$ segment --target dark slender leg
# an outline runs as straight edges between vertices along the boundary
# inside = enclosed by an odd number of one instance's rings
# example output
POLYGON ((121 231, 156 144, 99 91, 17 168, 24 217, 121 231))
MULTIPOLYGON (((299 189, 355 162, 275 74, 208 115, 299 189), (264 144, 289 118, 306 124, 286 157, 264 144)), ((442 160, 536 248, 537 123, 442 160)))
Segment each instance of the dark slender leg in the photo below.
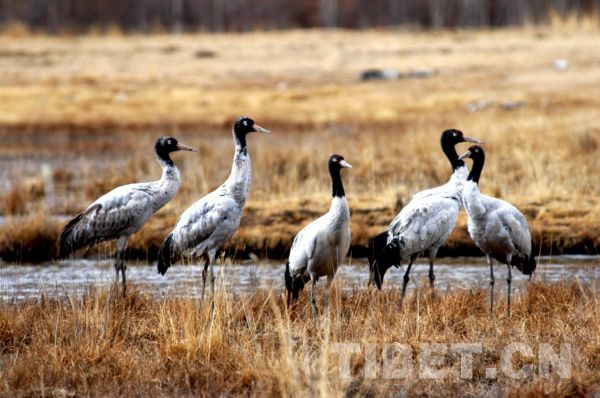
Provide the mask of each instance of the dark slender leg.
POLYGON ((204 258, 205 258, 205 262, 204 267, 202 273, 202 290, 201 297, 202 301, 204 301, 205 289, 207 274, 208 269, 209 265, 209 259, 208 255, 205 255, 204 258))
POLYGON ((508 269, 507 280, 507 305, 508 303, 507 309, 507 313, 508 317, 510 317, 511 309, 511 283, 512 279, 511 268, 512 268, 511 263, 511 259, 512 255, 507 255, 507 260, 508 264, 507 265, 508 269))
POLYGON ((401 297, 400 306, 402 306, 404 298, 405 298, 406 290, 407 285, 410 279, 409 275, 412 265, 415 260, 417 256, 413 254, 410 258, 409 263, 405 272, 403 279, 403 283, 401 297))
POLYGON ((316 286, 317 278, 311 275, 311 286, 312 288, 310 302, 311 300, 311 305, 312 315, 313 321, 315 321, 317 317, 316 295, 316 286))
POLYGON ((333 279, 333 275, 327 277, 326 294, 324 299, 324 303, 325 313, 328 318, 330 317, 330 309, 331 291, 331 287, 333 279))
POLYGON ((115 263, 114 265, 116 274, 116 278, 115 282, 118 284, 119 276, 119 272, 121 275, 123 290, 123 295, 127 294, 126 293, 126 266, 124 262, 124 258, 128 240, 128 236, 123 236, 125 237, 120 237, 117 241, 117 250, 115 254, 115 263))
POLYGON ((429 252, 429 258, 430 262, 429 267, 429 278, 431 290, 432 298, 433 298, 435 292, 434 289, 434 283, 435 279, 434 270, 434 261, 436 257, 437 253, 437 248, 435 249, 430 249, 429 252))
POLYGON ((430 260, 429 274, 429 278, 430 284, 431 289, 434 289, 434 285, 435 277, 433 269, 433 260, 430 260))
POLYGON ((215 261, 209 261, 210 265, 210 274, 211 290, 211 294, 214 302, 215 294, 215 279, 213 267, 213 262, 215 261))
POLYGON ((494 290, 494 282, 495 284, 493 269, 493 260, 491 256, 487 256, 488 263, 490 268, 490 318, 494 317, 493 316, 493 312, 494 290))

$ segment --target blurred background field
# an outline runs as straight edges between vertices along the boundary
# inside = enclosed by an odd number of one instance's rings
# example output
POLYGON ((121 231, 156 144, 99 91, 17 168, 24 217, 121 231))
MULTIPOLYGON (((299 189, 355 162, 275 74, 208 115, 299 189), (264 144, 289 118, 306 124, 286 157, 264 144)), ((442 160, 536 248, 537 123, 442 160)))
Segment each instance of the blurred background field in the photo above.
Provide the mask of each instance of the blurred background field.
MULTIPOLYGON (((549 25, 489 30, 301 30, 216 34, 144 35, 102 34, 48 36, 34 33, 0 35, 0 164, 1 255, 7 262, 51 259, 58 230, 67 217, 81 211, 98 196, 120 184, 159 178, 160 170, 151 149, 156 136, 170 134, 201 150, 197 156, 174 155, 183 175, 180 193, 131 240, 131 256, 153 258, 156 249, 183 209, 222 182, 229 172, 233 149, 230 130, 234 117, 245 113, 275 134, 250 138, 250 149, 254 167, 254 180, 242 226, 229 247, 243 256, 253 253, 261 257, 282 258, 296 233, 308 220, 328 209, 330 185, 325 162, 330 153, 342 153, 355 167, 344 175, 352 213, 354 255, 363 256, 368 237, 383 229, 414 192, 446 182, 451 171, 439 147, 439 135, 445 128, 457 128, 484 141, 488 156, 481 184, 482 192, 510 200, 527 214, 539 253, 597 254, 600 241, 600 215, 598 157, 600 142, 600 51, 600 31, 594 18, 581 21, 556 19, 549 25), (361 80, 361 74, 374 69, 401 76, 389 80, 361 80)), ((462 217, 443 254, 476 254, 462 217)))

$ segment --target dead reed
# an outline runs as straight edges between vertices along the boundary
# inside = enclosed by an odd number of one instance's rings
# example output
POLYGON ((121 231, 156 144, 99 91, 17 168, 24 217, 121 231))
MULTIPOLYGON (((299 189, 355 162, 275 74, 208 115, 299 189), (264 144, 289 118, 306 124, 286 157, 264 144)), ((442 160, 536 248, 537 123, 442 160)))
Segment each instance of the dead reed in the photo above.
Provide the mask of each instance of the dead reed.
POLYGON ((143 287, 131 289, 126 299, 115 298, 112 291, 100 288, 91 290, 82 297, 42 298, 21 303, 4 303, 0 308, 0 393, 20 396, 141 395, 323 395, 376 396, 394 393, 417 395, 460 394, 534 396, 541 394, 582 396, 600 389, 600 314, 596 289, 575 282, 555 283, 535 282, 514 296, 512 317, 506 318, 504 297, 499 300, 495 320, 488 319, 487 290, 454 290, 432 297, 426 289, 411 292, 403 309, 398 308, 399 291, 390 288, 382 293, 364 289, 348 292, 336 288, 329 322, 322 314, 315 323, 311 322, 307 295, 302 295, 299 304, 290 311, 283 304, 283 296, 278 289, 236 295, 223 287, 216 296, 214 312, 209 306, 190 299, 165 298, 153 301, 143 287), (560 378, 553 368, 548 378, 539 372, 538 359, 539 344, 549 344, 557 354, 562 343, 572 347, 569 378, 560 378), (511 369, 520 370, 522 365, 533 364, 536 371, 523 379, 514 379, 499 371, 496 378, 486 378, 486 368, 501 368, 503 350, 510 343, 524 343, 533 349, 531 353, 511 355, 511 369), (388 363, 381 350, 390 343, 404 344, 410 351, 409 362, 414 370, 399 378, 384 378, 388 363), (441 362, 431 366, 448 374, 441 381, 420 377, 423 348, 436 343, 448 349, 441 362), (467 379, 459 376, 461 357, 449 349, 458 343, 480 344, 482 352, 473 355, 473 375, 467 379), (357 352, 349 357, 349 378, 342 377, 337 343, 355 344, 357 352))

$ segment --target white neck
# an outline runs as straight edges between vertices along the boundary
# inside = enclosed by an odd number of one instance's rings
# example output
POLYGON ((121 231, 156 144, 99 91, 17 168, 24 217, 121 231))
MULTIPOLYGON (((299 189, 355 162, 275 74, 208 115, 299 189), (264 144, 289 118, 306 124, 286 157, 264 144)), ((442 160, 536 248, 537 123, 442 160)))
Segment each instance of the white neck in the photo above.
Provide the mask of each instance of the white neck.
POLYGON ((333 222, 337 224, 340 223, 345 223, 345 224, 349 223, 350 217, 350 213, 348 203, 346 197, 333 197, 330 208, 328 214, 331 218, 333 222))
POLYGON ((235 152, 232 164, 231 172, 223 186, 233 197, 236 201, 243 206, 248 195, 252 179, 252 168, 250 156, 247 151, 247 147, 243 148, 236 142, 236 152, 235 152))
POLYGON ((450 178, 450 181, 455 183, 464 181, 467 179, 469 172, 466 166, 461 166, 457 168, 456 168, 452 174, 450 178))
POLYGON ((476 219, 485 216, 486 210, 482 200, 482 196, 480 192, 477 184, 473 181, 468 180, 463 182, 462 197, 463 205, 470 217, 476 219))
POLYGON ((180 173, 174 163, 170 163, 170 164, 159 158, 159 162, 162 168, 162 174, 160 179, 154 183, 157 187, 157 191, 156 200, 154 204, 155 211, 156 211, 163 206, 174 197, 178 190, 180 185, 180 173))

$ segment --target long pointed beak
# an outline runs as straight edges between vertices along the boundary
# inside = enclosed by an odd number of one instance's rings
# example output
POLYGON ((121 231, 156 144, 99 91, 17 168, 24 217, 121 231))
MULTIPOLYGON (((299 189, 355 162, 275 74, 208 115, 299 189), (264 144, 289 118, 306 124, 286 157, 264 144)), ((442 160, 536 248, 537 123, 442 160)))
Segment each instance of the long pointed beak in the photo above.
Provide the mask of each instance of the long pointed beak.
POLYGON ((272 133, 268 130, 262 127, 257 124, 254 124, 253 129, 254 127, 254 131, 259 132, 265 134, 270 134, 272 133))
POLYGON ((463 136, 464 141, 467 142, 472 142, 478 144, 482 144, 484 143, 480 140, 479 139, 467 136, 463 136))
POLYGON ((464 153, 460 156, 459 155, 459 160, 465 160, 463 159, 467 158, 471 156, 471 151, 468 151, 464 153))
POLYGON ((345 161, 346 160, 343 160, 339 161, 340 166, 346 168, 352 168, 352 165, 345 161))
POLYGON ((198 150, 194 148, 181 144, 177 144, 176 147, 179 150, 183 150, 187 151, 198 152, 198 150))

